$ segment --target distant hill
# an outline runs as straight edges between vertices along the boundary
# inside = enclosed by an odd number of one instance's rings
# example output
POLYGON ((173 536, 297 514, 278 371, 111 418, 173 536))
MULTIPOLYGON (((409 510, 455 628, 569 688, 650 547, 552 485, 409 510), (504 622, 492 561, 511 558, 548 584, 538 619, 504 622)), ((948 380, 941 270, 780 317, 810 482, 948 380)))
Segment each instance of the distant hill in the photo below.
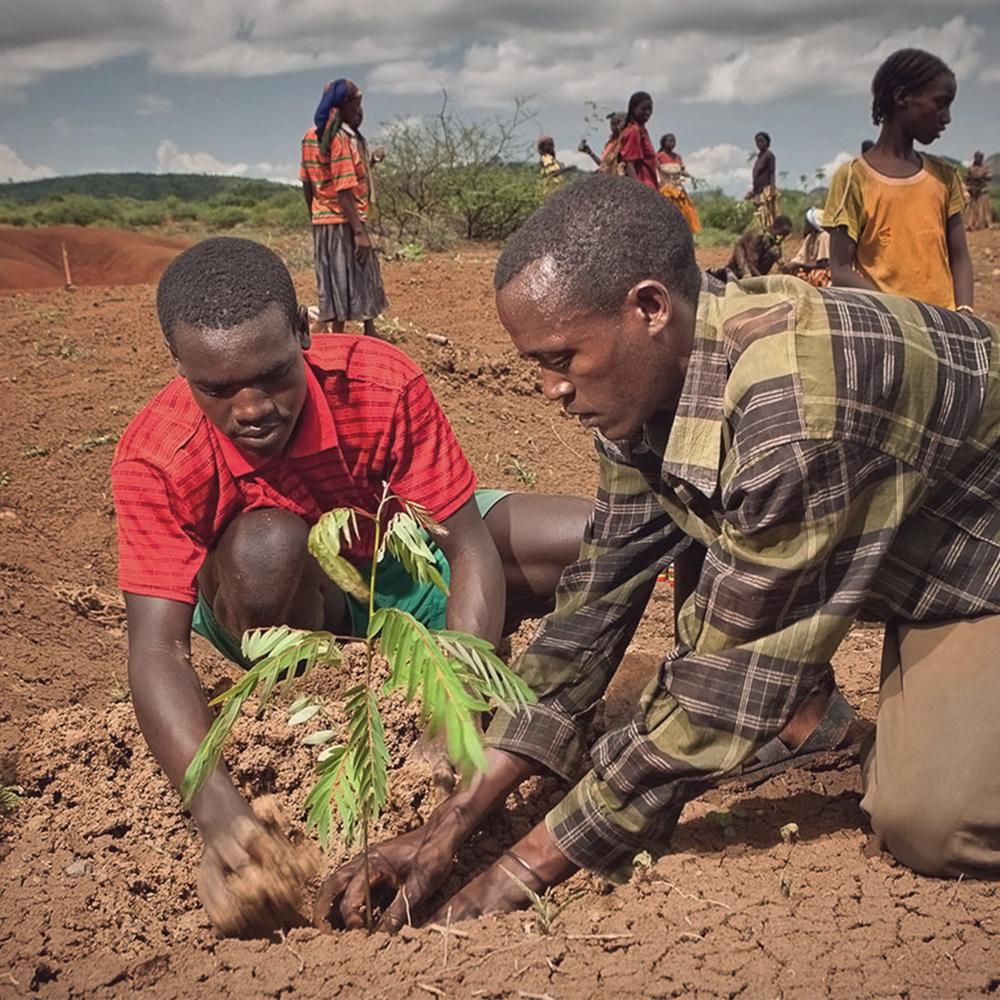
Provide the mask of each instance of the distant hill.
POLYGON ((244 197, 254 201, 265 199, 287 191, 290 186, 267 180, 196 174, 159 174, 134 172, 130 173, 98 173, 0 184, 0 198, 26 204, 33 204, 54 196, 78 194, 102 199, 120 197, 148 201, 158 201, 172 196, 185 202, 198 202, 221 197, 244 197))

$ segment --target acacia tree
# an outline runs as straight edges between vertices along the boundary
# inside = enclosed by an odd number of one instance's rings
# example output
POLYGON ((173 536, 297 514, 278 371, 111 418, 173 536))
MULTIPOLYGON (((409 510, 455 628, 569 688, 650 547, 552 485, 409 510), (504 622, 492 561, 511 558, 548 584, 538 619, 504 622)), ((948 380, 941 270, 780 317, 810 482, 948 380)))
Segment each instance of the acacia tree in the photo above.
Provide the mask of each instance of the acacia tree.
POLYGON ((384 126, 380 139, 388 154, 378 173, 374 230, 399 241, 412 238, 434 249, 449 238, 505 239, 541 201, 538 173, 524 162, 530 145, 523 130, 536 116, 526 98, 516 98, 511 113, 487 119, 470 119, 449 104, 447 92, 443 91, 439 112, 423 118, 398 118, 384 126))
MULTIPOLYGON (((461 631, 428 629, 409 613, 393 608, 374 607, 379 564, 388 556, 396 557, 413 580, 448 592, 428 543, 428 534, 442 534, 445 530, 422 508, 391 493, 387 484, 375 515, 355 508, 337 508, 323 515, 309 533, 308 548, 328 576, 347 593, 367 603, 370 616, 364 642, 364 680, 344 693, 343 700, 348 722, 340 743, 333 729, 309 734, 304 742, 322 747, 317 758, 317 781, 306 797, 307 829, 315 829, 324 847, 337 824, 348 848, 360 839, 366 874, 366 923, 373 926, 368 855, 369 830, 382 812, 388 797, 388 754, 379 704, 380 696, 399 690, 409 703, 416 703, 428 737, 445 732, 449 757, 465 780, 486 764, 477 716, 494 702, 508 708, 534 700, 531 689, 498 658, 489 642, 461 631), (372 561, 367 580, 340 552, 358 538, 358 518, 370 520, 374 536, 372 561), (373 684, 374 658, 379 651, 389 664, 390 674, 380 689, 373 684)), ((182 802, 188 805, 217 767, 225 741, 245 704, 255 692, 261 712, 278 684, 291 685, 318 667, 336 667, 342 660, 341 644, 358 638, 281 626, 248 631, 241 642, 244 655, 254 664, 238 682, 211 702, 221 709, 187 769, 181 785, 182 802)))

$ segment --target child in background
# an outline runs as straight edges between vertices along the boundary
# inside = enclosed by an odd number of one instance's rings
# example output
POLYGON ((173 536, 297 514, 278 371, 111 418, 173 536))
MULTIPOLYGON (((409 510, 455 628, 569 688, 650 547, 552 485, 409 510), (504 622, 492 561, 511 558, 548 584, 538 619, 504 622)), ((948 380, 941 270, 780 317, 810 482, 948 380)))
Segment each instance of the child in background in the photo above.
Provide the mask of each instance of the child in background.
POLYGON ((579 152, 588 154, 597 166, 597 171, 619 176, 624 175, 624 165, 620 158, 621 133, 626 123, 626 112, 610 112, 607 117, 609 122, 610 135, 599 157, 592 149, 586 139, 582 139, 578 147, 579 152))
POLYGON ((780 269, 785 273, 799 277, 815 287, 828 287, 831 283, 829 263, 829 235, 824 228, 824 221, 822 212, 814 206, 806 210, 802 245, 796 254, 780 269))
POLYGON ((919 49, 902 49, 889 56, 878 69, 872 83, 872 119, 882 129, 873 149, 839 168, 832 180, 824 213, 824 225, 831 230, 831 273, 833 285, 894 293, 963 312, 973 312, 973 274, 963 221, 965 198, 962 180, 955 168, 942 159, 914 151, 914 141, 927 145, 937 139, 951 120, 950 108, 958 90, 955 75, 940 58, 919 49))
POLYGON ((620 157, 625 166, 625 175, 644 184, 655 191, 659 191, 656 154, 645 125, 651 117, 653 109, 652 97, 646 92, 640 91, 633 94, 629 100, 625 126, 621 134, 620 157))
POLYGON ((684 186, 684 179, 690 177, 685 168, 682 157, 676 153, 676 137, 669 132, 661 137, 659 150, 656 155, 660 186, 660 193, 673 202, 684 217, 692 233, 698 233, 701 229, 700 220, 695 207, 684 186))
POLYGON ((565 166, 556 158, 554 141, 552 137, 547 135, 539 138, 536 147, 539 158, 539 166, 544 196, 546 197, 562 185, 565 166))

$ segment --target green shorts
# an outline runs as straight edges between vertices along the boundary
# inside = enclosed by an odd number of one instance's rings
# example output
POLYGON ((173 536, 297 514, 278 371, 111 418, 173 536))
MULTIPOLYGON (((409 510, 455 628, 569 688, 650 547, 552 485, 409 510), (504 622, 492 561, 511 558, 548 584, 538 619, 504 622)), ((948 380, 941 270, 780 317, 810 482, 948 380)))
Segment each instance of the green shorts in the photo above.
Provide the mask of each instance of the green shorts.
MULTIPOLYGON (((375 608, 391 607, 408 612, 429 629, 441 629, 445 627, 446 596, 432 584, 419 584, 412 580, 398 560, 387 554, 380 565, 375 596, 375 608)), ((242 654, 240 641, 221 626, 203 595, 199 593, 192 620, 192 630, 207 640, 226 658, 247 670, 252 665, 242 654)), ((352 636, 364 636, 367 630, 368 606, 350 595, 345 595, 352 636)), ((485 517, 510 492, 496 489, 480 489, 475 492, 475 500, 481 516, 485 517)), ((428 540, 439 570, 446 583, 450 582, 450 568, 444 554, 432 539, 428 540)), ((361 566, 362 575, 366 577, 369 567, 361 566)))

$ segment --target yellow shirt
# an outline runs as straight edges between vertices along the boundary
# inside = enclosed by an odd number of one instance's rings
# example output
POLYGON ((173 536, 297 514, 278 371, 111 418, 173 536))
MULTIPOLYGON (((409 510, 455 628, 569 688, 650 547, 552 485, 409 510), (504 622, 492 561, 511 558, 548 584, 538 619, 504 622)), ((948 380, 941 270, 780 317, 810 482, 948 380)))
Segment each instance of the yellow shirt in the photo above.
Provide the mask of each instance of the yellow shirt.
POLYGON ((927 154, 921 154, 923 165, 918 173, 908 178, 891 178, 877 172, 861 157, 839 167, 831 183, 824 212, 826 228, 844 227, 856 246, 855 268, 881 291, 917 299, 946 308, 954 308, 955 302, 946 235, 948 219, 964 210, 964 195, 958 171, 945 161, 927 154))

